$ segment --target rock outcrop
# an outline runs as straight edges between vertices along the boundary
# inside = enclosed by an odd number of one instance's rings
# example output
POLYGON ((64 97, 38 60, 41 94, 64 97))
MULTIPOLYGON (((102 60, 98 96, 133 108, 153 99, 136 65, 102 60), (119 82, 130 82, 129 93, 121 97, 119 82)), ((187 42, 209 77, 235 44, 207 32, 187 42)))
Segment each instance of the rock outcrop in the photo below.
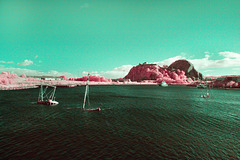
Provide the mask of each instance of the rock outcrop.
POLYGON ((185 72, 185 74, 187 77, 192 79, 193 80, 202 80, 203 78, 202 74, 195 69, 193 65, 193 64, 188 61, 184 59, 180 60, 178 60, 172 63, 168 68, 169 70, 174 71, 178 69, 179 69, 185 72))
POLYGON ((157 82, 157 83, 161 83, 163 80, 168 83, 187 83, 187 77, 185 76, 185 72, 180 70, 172 71, 166 68, 158 66, 157 64, 149 64, 145 62, 145 63, 134 66, 124 78, 125 79, 129 79, 132 81, 138 81, 153 80, 157 82))
POLYGON ((156 64, 149 64, 145 62, 145 63, 134 66, 124 78, 125 79, 129 79, 132 81, 134 81, 155 80, 156 82, 160 82, 163 80, 169 83, 187 83, 188 81, 195 80, 202 80, 203 78, 202 74, 195 69, 193 65, 193 64, 186 60, 178 60, 174 62, 169 66, 169 67, 165 65, 161 67, 156 64))
POLYGON ((158 72, 162 69, 156 64, 149 64, 145 62, 145 63, 137 65, 137 66, 132 67, 128 74, 128 75, 125 76, 124 79, 130 79, 131 81, 135 81, 152 80, 156 80, 157 78, 158 72))

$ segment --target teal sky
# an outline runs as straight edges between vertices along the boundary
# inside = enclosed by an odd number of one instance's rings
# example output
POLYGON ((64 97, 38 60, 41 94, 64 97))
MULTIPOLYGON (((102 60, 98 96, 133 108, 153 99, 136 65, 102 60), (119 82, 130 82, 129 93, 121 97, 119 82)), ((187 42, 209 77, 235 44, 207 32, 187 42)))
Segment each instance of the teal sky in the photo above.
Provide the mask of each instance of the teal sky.
POLYGON ((116 1, 108 0, 67 0, 0 0, 0 70, 10 70, 11 72, 32 70, 47 73, 51 71, 64 72, 70 73, 76 76, 82 75, 82 72, 94 72, 97 74, 114 78, 119 70, 119 78, 123 72, 127 72, 130 66, 145 62, 158 62, 161 64, 169 59, 177 56, 191 60, 197 63, 195 67, 205 74, 215 75, 228 74, 240 74, 240 0, 153 0, 149 1, 145 0, 120 0, 116 1), (201 62, 212 65, 202 67, 201 62), (213 64, 223 62, 223 67, 213 64))

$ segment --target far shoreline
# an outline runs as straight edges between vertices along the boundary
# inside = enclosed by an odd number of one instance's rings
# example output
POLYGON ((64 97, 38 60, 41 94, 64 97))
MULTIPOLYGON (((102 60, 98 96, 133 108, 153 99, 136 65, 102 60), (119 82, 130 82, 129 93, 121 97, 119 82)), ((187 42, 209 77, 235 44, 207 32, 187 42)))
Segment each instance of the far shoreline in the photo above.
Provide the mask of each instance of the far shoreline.
MULTIPOLYGON (((1 91, 8 90, 21 90, 38 88, 42 85, 53 85, 60 88, 70 88, 84 86, 86 85, 86 82, 84 81, 79 82, 75 81, 75 83, 72 83, 72 81, 66 81, 64 85, 62 84, 48 84, 53 81, 46 81, 48 82, 33 84, 35 85, 29 85, 23 86, 23 84, 7 85, 1 85, 0 88, 1 91), (67 83, 68 82, 70 83, 67 83)), ((138 86, 157 86, 162 87, 157 83, 138 82, 89 82, 89 85, 92 86, 138 86)), ((188 87, 197 88, 196 85, 192 84, 179 84, 173 83, 175 84, 167 84, 170 86, 181 86, 188 87)), ((227 88, 219 87, 215 87, 210 89, 230 90, 240 90, 240 88, 227 88)))

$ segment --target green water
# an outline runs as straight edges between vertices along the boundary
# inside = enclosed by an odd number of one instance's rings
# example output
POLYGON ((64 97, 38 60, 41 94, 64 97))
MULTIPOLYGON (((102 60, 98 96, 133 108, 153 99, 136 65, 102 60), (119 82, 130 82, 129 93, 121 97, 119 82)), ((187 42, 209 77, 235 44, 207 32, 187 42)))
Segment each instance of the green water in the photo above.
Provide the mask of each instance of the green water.
POLYGON ((56 106, 46 106, 36 104, 39 89, 8 91, 0 91, 0 121, 1 125, 0 140, 0 154, 2 159, 237 159, 240 155, 240 90, 211 90, 211 97, 206 99, 200 97, 204 90, 191 87, 171 86, 165 88, 157 86, 90 86, 90 101, 91 105, 86 108, 94 108, 99 107, 106 110, 99 112, 92 112, 82 111, 81 106, 83 101, 85 86, 71 88, 57 88, 56 95, 56 99, 60 104, 56 106))

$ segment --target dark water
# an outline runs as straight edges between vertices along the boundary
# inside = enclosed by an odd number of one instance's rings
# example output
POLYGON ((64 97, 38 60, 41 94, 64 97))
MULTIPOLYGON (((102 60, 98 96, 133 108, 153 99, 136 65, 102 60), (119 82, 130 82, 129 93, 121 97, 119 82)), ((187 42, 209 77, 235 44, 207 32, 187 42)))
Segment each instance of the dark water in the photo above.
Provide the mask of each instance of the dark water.
POLYGON ((1 125, 0 136, 0 151, 1 159, 239 159, 240 155, 240 90, 212 90, 211 98, 205 99, 199 97, 204 90, 188 87, 170 86, 166 88, 155 86, 90 86, 90 97, 91 107, 99 107, 108 109, 100 112, 95 111, 89 112, 76 107, 81 107, 85 88, 84 86, 73 88, 57 88, 56 99, 60 104, 56 106, 47 106, 35 104, 38 94, 38 89, 34 89, 13 91, 0 91, 0 121, 1 125))

